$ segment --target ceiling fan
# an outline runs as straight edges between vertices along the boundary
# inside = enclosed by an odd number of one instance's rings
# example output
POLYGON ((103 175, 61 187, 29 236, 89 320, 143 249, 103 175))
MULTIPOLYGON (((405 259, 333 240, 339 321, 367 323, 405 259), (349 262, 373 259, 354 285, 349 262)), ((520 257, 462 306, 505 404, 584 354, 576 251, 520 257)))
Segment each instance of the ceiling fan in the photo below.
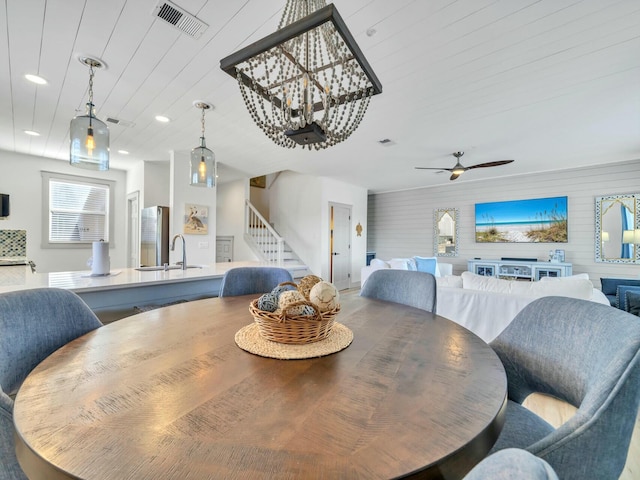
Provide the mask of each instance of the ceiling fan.
POLYGON ((457 162, 453 168, 420 167, 414 167, 417 169, 424 169, 443 170, 448 171, 452 173, 450 180, 454 180, 458 178, 461 174, 469 170, 477 168, 493 167, 507 164, 512 162, 515 160, 504 160, 489 162, 473 165, 468 167, 464 167, 460 162, 460 157, 464 156, 464 152, 454 152, 452 155, 456 158, 457 162))

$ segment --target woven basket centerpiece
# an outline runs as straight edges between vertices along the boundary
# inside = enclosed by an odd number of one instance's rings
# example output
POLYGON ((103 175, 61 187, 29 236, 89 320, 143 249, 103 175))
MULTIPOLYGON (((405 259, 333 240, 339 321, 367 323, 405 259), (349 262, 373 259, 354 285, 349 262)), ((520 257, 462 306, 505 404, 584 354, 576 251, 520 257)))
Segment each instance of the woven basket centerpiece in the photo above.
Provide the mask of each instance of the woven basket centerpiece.
POLYGON ((274 311, 260 310, 259 305, 271 305, 260 298, 252 301, 249 308, 252 315, 262 337, 271 341, 287 344, 306 344, 320 341, 326 338, 330 333, 340 309, 337 289, 327 282, 315 281, 313 287, 308 287, 309 281, 301 282, 302 288, 307 294, 302 293, 299 286, 291 282, 287 282, 276 287, 273 292, 264 295, 274 295, 274 291, 278 297, 278 308, 274 311), (283 291, 282 287, 286 285, 293 286, 296 290, 283 291))

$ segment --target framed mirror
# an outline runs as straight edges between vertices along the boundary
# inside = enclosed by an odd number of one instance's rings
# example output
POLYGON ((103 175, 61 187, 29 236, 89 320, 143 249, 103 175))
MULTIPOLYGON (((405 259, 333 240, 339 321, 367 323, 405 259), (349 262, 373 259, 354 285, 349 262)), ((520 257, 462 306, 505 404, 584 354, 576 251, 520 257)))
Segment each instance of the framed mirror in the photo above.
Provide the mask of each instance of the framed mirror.
POLYGON ((434 252, 435 256, 451 257, 458 256, 458 222, 457 224, 458 210, 455 208, 444 208, 440 209, 434 209, 434 252))
POLYGON ((640 194, 627 194, 623 195, 616 195, 596 197, 595 202, 595 261, 610 263, 640 263, 640 194))

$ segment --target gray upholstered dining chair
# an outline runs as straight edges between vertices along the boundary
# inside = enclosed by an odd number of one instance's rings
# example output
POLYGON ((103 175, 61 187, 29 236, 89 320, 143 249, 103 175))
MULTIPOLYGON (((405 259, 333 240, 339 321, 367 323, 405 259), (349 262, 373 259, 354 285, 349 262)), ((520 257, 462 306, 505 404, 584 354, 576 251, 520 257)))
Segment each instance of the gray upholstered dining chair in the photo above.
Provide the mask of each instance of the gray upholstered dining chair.
POLYGON ((524 450, 513 448, 509 448, 497 452, 485 458, 466 475, 463 480, 558 480, 558 477, 551 466, 547 462, 524 450))
POLYGON ((287 269, 276 267, 237 267, 229 270, 224 274, 220 288, 219 296, 224 297, 266 293, 270 291, 279 284, 285 282, 294 282, 291 274, 287 269))
POLYGON ((40 288, 0 294, 0 480, 27 479, 16 460, 13 433, 13 398, 27 375, 45 358, 59 348, 74 339, 101 326, 101 322, 79 296, 70 291, 52 288, 40 288))
POLYGON ((525 449, 548 462, 562 480, 581 479, 617 479, 623 470, 640 401, 640 323, 636 317, 618 309, 589 301, 563 297, 543 297, 527 305, 504 331, 490 344, 501 360, 506 370, 508 382, 508 400, 505 425, 492 451, 512 447, 525 449), (550 395, 565 401, 577 408, 576 414, 556 429, 541 418, 521 405, 527 396, 534 392, 550 395))
POLYGON ((437 300, 436 280, 432 274, 424 272, 390 269, 380 269, 371 273, 360 293, 361 296, 407 305, 431 312, 435 312, 437 300))

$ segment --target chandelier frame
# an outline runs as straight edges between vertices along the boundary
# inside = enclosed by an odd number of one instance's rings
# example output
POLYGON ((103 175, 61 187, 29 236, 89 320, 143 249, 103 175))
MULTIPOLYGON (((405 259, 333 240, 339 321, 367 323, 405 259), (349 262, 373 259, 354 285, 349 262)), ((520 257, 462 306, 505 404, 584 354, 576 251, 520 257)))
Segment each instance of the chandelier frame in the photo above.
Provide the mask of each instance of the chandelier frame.
MULTIPOLYGON (((350 57, 341 59, 349 63, 355 60, 368 81, 366 87, 359 86, 360 90, 328 95, 324 102, 317 99, 311 101, 313 112, 320 112, 381 93, 383 86, 348 29, 337 9, 332 3, 310 13, 302 18, 282 27, 276 31, 224 58, 220 62, 220 68, 235 79, 243 86, 255 93, 265 101, 271 103, 273 109, 280 111, 287 108, 282 98, 273 91, 283 85, 278 83, 264 84, 246 74, 240 66, 273 49, 279 49, 281 57, 285 57, 301 72, 289 80, 294 81, 308 74, 315 89, 322 90, 313 74, 335 67, 338 62, 323 65, 315 70, 292 56, 282 45, 318 28, 329 22, 350 53, 350 57)), ((305 123, 303 120, 301 127, 294 130, 288 130, 282 133, 299 144, 315 143, 317 148, 324 148, 344 140, 356 128, 357 124, 342 138, 333 140, 323 145, 317 146, 327 140, 322 129, 315 121, 305 123)), ((305 114, 301 105, 290 109, 290 118, 299 118, 305 114)), ((273 132, 268 132, 261 126, 274 142, 278 143, 273 132)), ((290 142, 285 146, 296 146, 290 142)), ((359 114, 360 120, 363 114, 359 114)))

